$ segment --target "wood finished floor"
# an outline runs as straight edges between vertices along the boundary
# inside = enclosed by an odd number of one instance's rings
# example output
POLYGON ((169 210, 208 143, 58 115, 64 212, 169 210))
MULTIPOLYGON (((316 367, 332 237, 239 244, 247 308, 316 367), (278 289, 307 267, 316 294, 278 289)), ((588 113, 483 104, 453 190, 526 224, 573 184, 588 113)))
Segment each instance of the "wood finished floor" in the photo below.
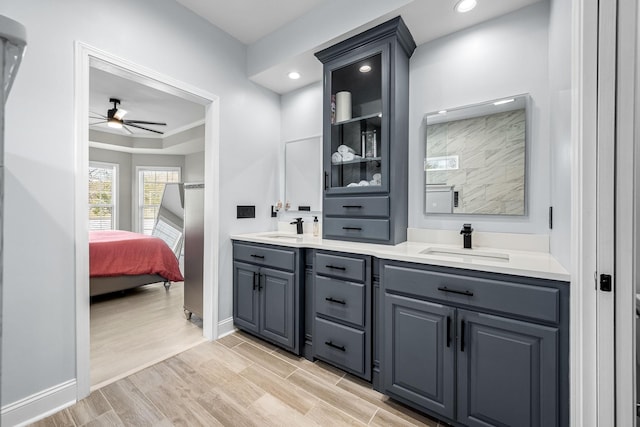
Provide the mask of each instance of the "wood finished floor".
POLYGON ((183 301, 184 289, 182 281, 171 284, 170 290, 165 290, 162 283, 152 284, 129 290, 122 294, 95 297, 90 308, 90 339, 91 343, 90 368, 91 384, 94 389, 134 372, 142 367, 146 367, 165 359, 205 341, 202 335, 201 322, 194 318, 192 322, 186 320, 183 313, 183 301))
POLYGON ((369 384, 321 362, 309 362, 244 333, 237 332, 214 342, 206 342, 95 391, 87 398, 68 408, 34 424, 34 426, 295 426, 445 426, 373 391, 369 384))

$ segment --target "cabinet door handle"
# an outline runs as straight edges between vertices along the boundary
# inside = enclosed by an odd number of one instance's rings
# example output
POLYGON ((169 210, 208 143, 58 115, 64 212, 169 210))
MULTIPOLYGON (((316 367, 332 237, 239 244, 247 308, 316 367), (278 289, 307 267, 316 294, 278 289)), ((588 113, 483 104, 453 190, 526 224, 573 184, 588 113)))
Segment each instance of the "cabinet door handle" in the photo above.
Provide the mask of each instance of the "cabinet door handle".
POLYGON ((342 227, 343 230, 351 230, 360 231, 363 229, 360 227, 342 227))
POLYGON ((325 267, 331 269, 339 270, 344 271, 346 271, 346 267, 342 267, 330 265, 326 265, 325 267))
POLYGON ((449 316, 447 316, 447 328, 446 335, 447 333, 446 340, 446 346, 449 347, 450 347, 451 339, 451 317, 449 316))
POLYGON ((439 291, 458 294, 469 296, 473 296, 474 294, 473 292, 465 290, 463 291, 452 289, 450 289, 445 286, 446 287, 439 287, 437 288, 439 291))
POLYGON ((330 302, 339 304, 344 305, 346 305, 346 301, 342 300, 338 300, 333 298, 334 297, 326 297, 325 300, 330 302))
POLYGON ((339 346, 335 344, 330 341, 326 341, 328 342, 325 342, 325 345, 329 346, 336 349, 345 352, 343 351, 347 351, 346 350, 345 346, 339 346))
POLYGON ((258 290, 260 291, 263 289, 262 280, 264 276, 266 281, 266 277, 264 275, 260 274, 258 274, 258 290))
POLYGON ((250 256, 254 258, 264 259, 264 256, 262 255, 251 254, 250 256))
POLYGON ((464 352, 465 344, 465 328, 466 324, 464 320, 462 320, 461 323, 461 331, 460 350, 462 352, 464 352))
POLYGON ((349 209, 350 208, 356 209, 360 209, 363 207, 360 205, 344 205, 341 207, 349 209))
POLYGON ((256 278, 258 277, 258 273, 257 272, 253 272, 253 290, 255 291, 257 287, 256 278))
POLYGON ((325 190, 328 189, 327 178, 328 180, 328 173, 326 172, 324 172, 324 188, 325 190))

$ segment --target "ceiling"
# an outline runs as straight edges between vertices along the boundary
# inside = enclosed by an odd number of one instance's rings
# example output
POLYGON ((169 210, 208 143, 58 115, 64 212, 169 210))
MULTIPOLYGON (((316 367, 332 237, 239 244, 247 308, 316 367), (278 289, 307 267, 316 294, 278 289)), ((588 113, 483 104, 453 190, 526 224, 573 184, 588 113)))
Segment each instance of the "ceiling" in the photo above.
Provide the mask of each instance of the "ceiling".
POLYGON ((360 3, 372 10, 374 3, 392 5, 385 9, 382 5, 377 10, 381 12, 371 20, 371 11, 361 13, 364 23, 352 17, 341 17, 335 15, 336 5, 344 6, 344 0, 278 0, 274 1, 254 0, 176 0, 248 46, 248 62, 252 60, 252 47, 263 47, 270 38, 278 41, 277 46, 289 54, 279 57, 278 61, 257 72, 250 70, 248 75, 253 81, 278 93, 283 94, 321 80, 322 66, 312 53, 401 14, 418 45, 536 3, 543 0, 479 0, 476 9, 462 15, 453 10, 457 0, 360 0, 349 0, 350 4, 360 3), (318 43, 319 36, 310 37, 300 31, 322 33, 325 27, 337 27, 341 18, 347 26, 338 35, 327 32, 325 39, 318 43), (287 78, 288 71, 297 70, 302 76, 298 81, 287 78), (327 16, 336 16, 331 25, 323 25, 327 16), (300 40, 306 37, 312 40, 304 49, 300 40), (301 28, 295 21, 309 24, 301 28))
POLYGON ((128 78, 125 73, 115 71, 106 67, 100 68, 92 65, 90 72, 89 116, 96 114, 106 116, 107 110, 114 107, 109 102, 110 97, 121 100, 119 107, 127 111, 125 119, 164 122, 167 126, 145 125, 140 126, 162 131, 162 135, 132 127, 128 127, 134 133, 130 134, 124 130, 111 128, 104 123, 90 125, 103 120, 89 119, 91 146, 99 148, 111 147, 116 150, 137 153, 188 154, 204 150, 203 140, 200 148, 192 140, 176 143, 178 135, 201 125, 204 121, 205 110, 203 106, 166 91, 156 89, 142 79, 128 78))
MULTIPOLYGON (((401 14, 418 45, 419 45, 544 0, 478 0, 478 6, 466 15, 454 12, 453 7, 457 0, 351 0, 347 3, 342 0, 175 0, 247 45, 248 77, 255 82, 280 94, 284 94, 322 79, 322 66, 313 53, 401 14), (363 13, 341 15, 334 12, 347 4, 363 13), (290 70, 298 70, 303 76, 298 80, 290 80, 287 75, 290 70), (326 15, 335 16, 332 25, 321 25, 326 15)), ((204 118, 204 106, 187 100, 158 84, 100 64, 92 64, 90 75, 90 112, 106 115, 108 109, 114 107, 109 102, 110 97, 121 99, 120 107, 128 111, 126 119, 166 122, 166 127, 148 126, 166 133, 161 135, 136 129, 134 135, 129 136, 122 130, 112 129, 103 124, 91 127, 91 146, 135 153, 190 154, 205 149, 193 136, 193 129, 202 125, 204 118)))

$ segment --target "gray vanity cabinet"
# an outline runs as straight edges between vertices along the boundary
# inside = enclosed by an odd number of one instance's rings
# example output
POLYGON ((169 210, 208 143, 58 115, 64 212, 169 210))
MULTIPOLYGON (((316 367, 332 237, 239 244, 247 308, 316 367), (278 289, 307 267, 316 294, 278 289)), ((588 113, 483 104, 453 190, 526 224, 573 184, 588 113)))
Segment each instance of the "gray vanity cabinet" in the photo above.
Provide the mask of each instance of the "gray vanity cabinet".
POLYGON ((383 352, 381 369, 383 392, 414 407, 466 426, 559 426, 568 424, 568 285, 561 282, 383 260, 381 264, 382 320, 381 333, 383 352))
POLYGON ((559 332, 557 328, 459 309, 458 314, 459 331, 461 335, 458 356, 458 420, 469 426, 505 425, 512 426, 558 426, 559 415, 558 410, 558 380, 559 332))
POLYGON ((323 155, 324 177, 323 212, 323 238, 389 244, 396 244, 406 240, 407 218, 407 192, 409 68, 409 59, 416 45, 402 18, 398 17, 314 54, 323 63, 324 75, 323 113, 323 155))
POLYGON ((454 369, 454 360, 455 344, 452 339, 452 329, 455 316, 455 309, 447 306, 398 295, 386 295, 384 304, 385 326, 385 336, 391 338, 385 348, 384 385, 386 390, 439 414, 453 419, 455 402, 454 391, 455 382, 454 369))
POLYGON ((313 356, 367 380, 371 380, 372 353, 371 296, 371 257, 362 255, 315 251, 314 263, 314 294, 313 305, 314 309, 313 328, 313 356))
POLYGON ((304 318, 304 306, 302 286, 303 282, 304 266, 300 249, 240 242, 234 242, 233 312, 234 324, 238 328, 254 334, 299 355, 303 344, 304 318))

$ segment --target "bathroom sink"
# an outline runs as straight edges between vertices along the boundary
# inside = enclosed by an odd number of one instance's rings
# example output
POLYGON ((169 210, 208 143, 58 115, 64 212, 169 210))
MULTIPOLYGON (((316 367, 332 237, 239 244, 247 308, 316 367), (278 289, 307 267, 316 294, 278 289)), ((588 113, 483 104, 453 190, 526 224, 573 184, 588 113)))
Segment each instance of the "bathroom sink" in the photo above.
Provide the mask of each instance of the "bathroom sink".
POLYGON ((505 253, 484 251, 472 249, 436 248, 430 247, 421 251, 420 254, 431 255, 468 258, 482 259, 490 261, 509 261, 509 255, 505 253))
POLYGON ((275 234, 267 233, 259 236, 260 237, 279 239, 297 241, 302 239, 302 235, 290 234, 285 234, 287 233, 281 234, 275 234))

